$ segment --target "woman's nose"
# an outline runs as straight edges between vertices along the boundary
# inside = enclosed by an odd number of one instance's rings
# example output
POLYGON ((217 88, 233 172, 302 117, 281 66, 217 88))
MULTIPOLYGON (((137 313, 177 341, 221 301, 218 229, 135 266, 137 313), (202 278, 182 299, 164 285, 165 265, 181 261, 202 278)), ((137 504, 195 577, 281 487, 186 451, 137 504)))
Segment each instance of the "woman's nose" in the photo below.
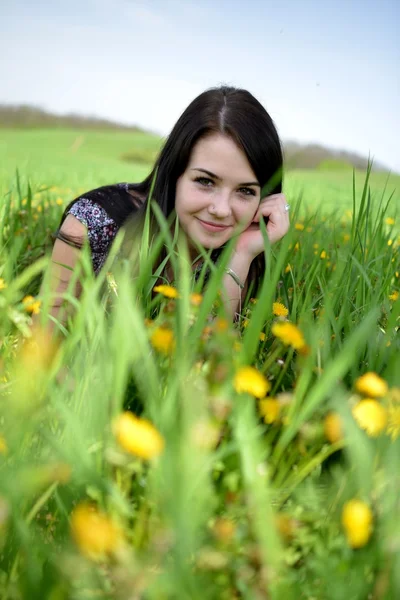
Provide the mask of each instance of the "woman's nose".
POLYGON ((231 208, 230 203, 229 194, 221 193, 222 194, 213 195, 212 199, 208 207, 208 212, 213 215, 220 218, 224 218, 231 215, 231 208))

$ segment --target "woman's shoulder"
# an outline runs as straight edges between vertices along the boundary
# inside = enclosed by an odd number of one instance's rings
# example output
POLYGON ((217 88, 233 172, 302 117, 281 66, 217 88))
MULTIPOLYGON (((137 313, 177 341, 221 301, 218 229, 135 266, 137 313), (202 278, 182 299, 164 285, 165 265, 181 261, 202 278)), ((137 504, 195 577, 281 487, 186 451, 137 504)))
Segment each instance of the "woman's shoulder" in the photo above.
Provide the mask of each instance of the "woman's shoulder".
POLYGON ((135 184, 129 183, 117 183, 103 186, 87 191, 76 198, 66 207, 63 219, 68 214, 72 214, 78 218, 88 221, 85 225, 95 225, 99 219, 102 225, 104 220, 108 224, 114 223, 119 228, 126 219, 129 216, 139 208, 141 203, 135 192, 135 184))

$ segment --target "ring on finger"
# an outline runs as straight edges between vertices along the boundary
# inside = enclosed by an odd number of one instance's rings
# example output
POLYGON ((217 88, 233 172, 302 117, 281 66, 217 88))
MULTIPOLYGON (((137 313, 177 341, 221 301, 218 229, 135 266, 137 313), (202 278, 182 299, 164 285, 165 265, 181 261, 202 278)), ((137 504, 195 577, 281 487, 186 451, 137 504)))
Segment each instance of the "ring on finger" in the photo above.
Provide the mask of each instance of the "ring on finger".
POLYGON ((289 204, 285 204, 284 208, 285 212, 288 212, 290 210, 290 206, 289 204))

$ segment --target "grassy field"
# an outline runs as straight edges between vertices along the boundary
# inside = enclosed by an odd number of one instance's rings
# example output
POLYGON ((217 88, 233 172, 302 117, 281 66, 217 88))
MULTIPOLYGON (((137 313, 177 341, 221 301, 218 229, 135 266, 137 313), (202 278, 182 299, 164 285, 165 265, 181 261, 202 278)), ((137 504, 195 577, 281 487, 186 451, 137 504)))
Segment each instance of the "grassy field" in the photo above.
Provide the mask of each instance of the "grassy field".
MULTIPOLYGON (((17 167, 25 178, 29 175, 34 185, 58 186, 68 196, 97 186, 120 181, 139 181, 149 172, 149 167, 142 164, 123 162, 121 157, 135 149, 144 153, 157 151, 163 141, 158 137, 143 133, 117 132, 99 132, 76 130, 34 130, 0 130, 0 184, 4 193, 8 188, 12 177, 17 167)), ((304 205, 314 210, 316 206, 329 209, 339 207, 352 209, 352 171, 330 172, 332 171, 290 171, 285 178, 285 191, 289 197, 298 198, 302 195, 304 205)), ((377 203, 385 189, 387 198, 393 193, 392 207, 400 204, 400 176, 381 173, 372 173, 370 183, 373 202, 377 203)), ((356 178, 356 199, 361 197, 365 176, 359 171, 356 178)))
POLYGON ((292 229, 276 247, 266 247, 267 272, 259 297, 250 299, 236 324, 228 322, 219 295, 223 269, 214 269, 205 291, 193 281, 185 247, 164 235, 177 279, 174 285, 153 292, 152 270, 156 249, 145 240, 131 260, 139 269, 133 279, 129 261, 118 260, 119 238, 106 266, 95 280, 86 250, 75 276, 83 281, 83 293, 77 301, 69 289, 64 302, 76 311, 56 341, 49 337, 47 308, 50 301, 46 251, 66 202, 83 191, 109 182, 138 180, 150 170, 146 164, 122 162, 121 155, 142 149, 144 154, 157 150, 160 140, 143 134, 70 131, 0 131, 0 599, 84 600, 91 598, 157 600, 292 600, 392 600, 400 596, 399 452, 400 448, 399 293, 400 286, 399 177, 357 172, 354 191, 352 172, 290 172, 284 185, 292 209, 292 229))

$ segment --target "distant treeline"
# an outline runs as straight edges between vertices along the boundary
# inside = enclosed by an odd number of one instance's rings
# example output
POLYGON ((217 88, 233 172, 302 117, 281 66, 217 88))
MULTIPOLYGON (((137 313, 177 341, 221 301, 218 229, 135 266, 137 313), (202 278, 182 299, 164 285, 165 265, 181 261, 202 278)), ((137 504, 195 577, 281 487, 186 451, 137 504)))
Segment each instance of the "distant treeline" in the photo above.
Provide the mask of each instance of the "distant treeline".
POLYGON ((76 114, 57 115, 37 107, 26 105, 10 105, 0 104, 0 127, 13 128, 71 128, 94 129, 105 129, 133 131, 144 131, 136 126, 129 126, 114 122, 106 119, 76 114))
MULTIPOLYGON (((144 130, 139 127, 126 125, 105 119, 75 114, 58 115, 30 105, 10 105, 0 104, 0 128, 63 128, 121 130, 135 132, 144 130)), ((352 152, 338 151, 316 144, 305 145, 295 142, 287 141, 283 143, 286 167, 290 169, 303 169, 342 170, 355 168, 365 170, 368 164, 368 159, 352 152)), ((151 163, 155 157, 154 152, 148 152, 142 156, 138 149, 133 148, 131 152, 124 154, 121 158, 127 161, 151 163)), ((374 171, 388 171, 385 167, 374 161, 373 165, 374 171)))

